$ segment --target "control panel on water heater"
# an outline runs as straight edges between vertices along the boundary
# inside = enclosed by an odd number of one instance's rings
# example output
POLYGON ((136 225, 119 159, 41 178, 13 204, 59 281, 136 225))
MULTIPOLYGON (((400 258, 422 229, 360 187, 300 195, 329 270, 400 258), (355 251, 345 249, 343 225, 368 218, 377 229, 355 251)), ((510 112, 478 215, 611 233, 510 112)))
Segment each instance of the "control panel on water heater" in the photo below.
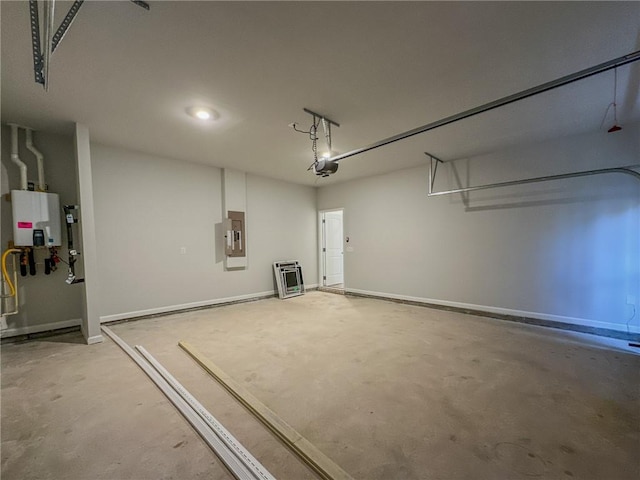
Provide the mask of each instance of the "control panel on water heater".
POLYGON ((59 198, 57 194, 24 190, 11 190, 11 196, 13 223, 13 235, 14 245, 18 247, 31 246, 44 246, 48 247, 61 245, 61 224, 59 198))

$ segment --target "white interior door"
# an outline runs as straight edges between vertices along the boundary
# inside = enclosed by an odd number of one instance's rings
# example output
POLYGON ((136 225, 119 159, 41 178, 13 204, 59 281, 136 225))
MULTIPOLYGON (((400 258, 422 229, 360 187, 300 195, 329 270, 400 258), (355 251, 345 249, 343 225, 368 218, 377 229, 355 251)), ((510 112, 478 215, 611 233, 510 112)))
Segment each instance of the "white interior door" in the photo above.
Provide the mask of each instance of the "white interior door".
POLYGON ((343 284, 344 280, 343 269, 343 211, 324 212, 324 248, 324 258, 325 286, 343 284))

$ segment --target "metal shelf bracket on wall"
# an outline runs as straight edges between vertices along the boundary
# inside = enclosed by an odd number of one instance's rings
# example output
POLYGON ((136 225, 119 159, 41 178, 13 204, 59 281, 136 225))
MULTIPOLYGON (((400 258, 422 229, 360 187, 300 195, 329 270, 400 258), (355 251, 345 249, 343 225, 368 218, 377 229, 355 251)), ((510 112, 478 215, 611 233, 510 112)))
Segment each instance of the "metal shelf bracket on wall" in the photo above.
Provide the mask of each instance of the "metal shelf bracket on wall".
POLYGON ((426 151, 425 153, 430 159, 429 171, 428 196, 435 196, 469 192, 473 191, 540 182, 594 175, 612 173, 621 173, 630 175, 640 181, 640 173, 632 169, 635 168, 640 168, 640 164, 631 165, 622 167, 616 167, 597 169, 537 177, 526 179, 473 186, 443 191, 434 191, 434 186, 438 164, 444 162, 426 151))

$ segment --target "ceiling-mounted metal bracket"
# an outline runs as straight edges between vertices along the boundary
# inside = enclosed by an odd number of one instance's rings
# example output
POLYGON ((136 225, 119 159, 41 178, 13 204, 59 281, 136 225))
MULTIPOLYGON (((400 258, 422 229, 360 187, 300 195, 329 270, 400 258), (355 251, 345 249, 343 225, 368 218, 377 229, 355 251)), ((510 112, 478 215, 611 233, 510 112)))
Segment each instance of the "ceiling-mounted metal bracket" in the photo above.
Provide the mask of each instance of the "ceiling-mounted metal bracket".
MULTIPOLYGON (((38 7, 38 0, 29 0, 31 34, 32 40, 32 50, 35 82, 43 85, 46 91, 48 88, 48 75, 51 57, 66 34, 71 25, 75 19, 80 8, 83 4, 85 0, 75 0, 54 35, 53 33, 55 0, 43 0, 45 6, 43 19, 44 31, 44 46, 41 41, 40 26, 38 7)), ((131 0, 131 2, 147 10, 151 9, 147 2, 139 0, 131 0)))
POLYGON ((32 46, 33 61, 35 82, 44 85, 44 77, 42 71, 42 57, 41 50, 39 17, 38 12, 37 0, 29 0, 32 46))
POLYGON ((42 71, 45 91, 48 91, 48 82, 52 49, 52 40, 54 25, 54 17, 55 0, 47 0, 45 4, 43 24, 44 26, 44 46, 41 45, 42 71))
MULTIPOLYGON (((316 130, 319 124, 322 124, 329 153, 330 156, 332 151, 331 129, 331 125, 335 125, 337 127, 341 127, 337 122, 333 121, 322 115, 306 108, 302 108, 305 112, 313 116, 313 130, 316 130)), ((315 135, 315 131, 314 131, 312 135, 315 135)))
POLYGON ((43 85, 46 91, 48 88, 48 74, 51 56, 67 32, 74 19, 85 0, 78 0, 73 3, 55 34, 52 33, 53 29, 55 0, 46 0, 45 5, 43 21, 44 27, 44 46, 41 41, 38 5, 38 0, 29 0, 31 32, 32 40, 32 49, 35 81, 43 85))
POLYGON ((327 145, 329 151, 327 155, 329 158, 332 154, 331 124, 340 127, 340 124, 318 113, 303 107, 304 112, 310 114, 313 118, 313 123, 308 131, 299 130, 296 123, 292 123, 290 126, 300 133, 308 133, 312 142, 313 159, 313 163, 309 166, 307 170, 313 170, 316 175, 326 177, 336 172, 339 169, 337 163, 331 162, 326 156, 319 160, 317 152, 317 130, 320 124, 322 125, 327 145))
POLYGON ((443 161, 427 152, 424 153, 430 157, 429 176, 429 195, 432 192, 436 176, 438 164, 443 163, 443 161))
POLYGON ((52 52, 56 52, 55 51, 57 47, 60 42, 64 37, 75 18, 80 8, 84 2, 84 0, 76 0, 70 8, 67 14, 59 27, 53 37, 52 44, 52 52))
POLYGON ((427 196, 435 196, 469 192, 473 191, 532 183, 587 176, 611 173, 621 173, 630 175, 640 181, 640 173, 632 169, 636 168, 640 168, 640 164, 631 165, 622 167, 615 167, 582 171, 563 174, 551 175, 519 180, 474 186, 455 189, 444 191, 433 191, 433 189, 438 163, 444 162, 427 152, 425 153, 430 159, 428 194, 427 196))
POLYGON ((330 124, 337 126, 335 127, 340 127, 340 124, 324 116, 309 109, 305 108, 302 110, 314 117, 314 121, 317 119, 323 120, 330 124))

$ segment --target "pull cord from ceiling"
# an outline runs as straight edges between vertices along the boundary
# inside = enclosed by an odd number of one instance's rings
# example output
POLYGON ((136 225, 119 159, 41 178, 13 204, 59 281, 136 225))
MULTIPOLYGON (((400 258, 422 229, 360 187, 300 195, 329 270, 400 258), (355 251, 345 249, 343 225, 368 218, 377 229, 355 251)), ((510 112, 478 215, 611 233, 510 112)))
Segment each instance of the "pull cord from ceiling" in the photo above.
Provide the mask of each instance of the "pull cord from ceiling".
POLYGON ((318 162, 317 145, 318 136, 317 135, 317 131, 319 124, 319 119, 314 115, 312 124, 309 128, 309 130, 302 130, 298 128, 298 124, 294 123, 290 124, 291 128, 300 133, 308 134, 310 139, 312 143, 311 149, 313 154, 313 161, 309 167, 308 167, 307 171, 311 170, 318 162))
POLYGON ((607 130, 609 134, 615 132, 622 130, 622 127, 618 124, 617 115, 617 68, 615 68, 614 71, 613 101, 608 105, 603 118, 600 128, 602 128, 606 120, 610 110, 613 106, 614 124, 607 130))

